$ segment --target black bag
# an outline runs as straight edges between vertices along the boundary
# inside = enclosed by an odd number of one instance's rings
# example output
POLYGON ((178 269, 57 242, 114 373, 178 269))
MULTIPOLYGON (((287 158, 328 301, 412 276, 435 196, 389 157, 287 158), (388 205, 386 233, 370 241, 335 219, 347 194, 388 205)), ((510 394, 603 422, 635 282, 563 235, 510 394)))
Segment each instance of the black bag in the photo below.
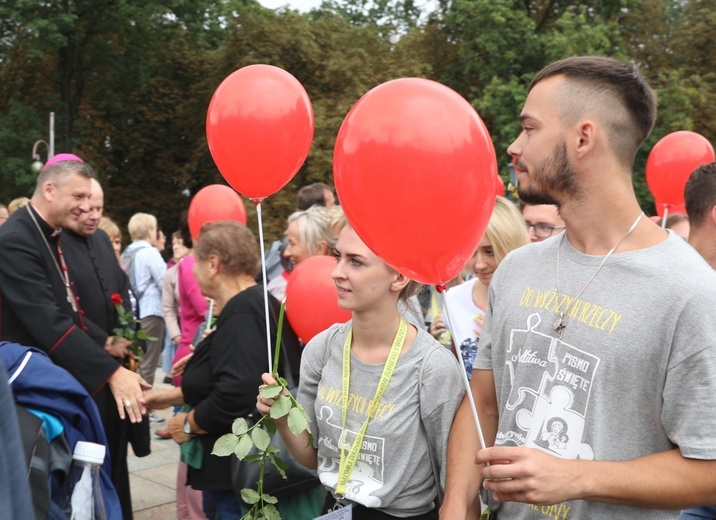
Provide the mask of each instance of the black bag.
MULTIPOLYGON (((263 481, 263 492, 278 498, 291 496, 297 493, 308 490, 321 484, 316 472, 305 467, 292 456, 284 444, 279 433, 275 432, 271 437, 271 444, 281 450, 276 456, 285 462, 289 466, 285 471, 287 479, 283 479, 280 473, 270 463, 265 466, 263 481)), ((293 365, 291 361, 296 359, 300 352, 300 345, 295 335, 286 322, 284 322, 281 352, 282 370, 290 391, 295 396, 297 374, 293 369, 293 365)), ((242 461, 232 455, 231 460, 232 486, 235 495, 241 503, 241 490, 247 488, 254 489, 258 483, 261 464, 258 462, 254 463, 242 461)), ((260 415, 258 411, 245 418, 251 426, 260 415)), ((248 455, 258 454, 258 449, 254 446, 248 455)))

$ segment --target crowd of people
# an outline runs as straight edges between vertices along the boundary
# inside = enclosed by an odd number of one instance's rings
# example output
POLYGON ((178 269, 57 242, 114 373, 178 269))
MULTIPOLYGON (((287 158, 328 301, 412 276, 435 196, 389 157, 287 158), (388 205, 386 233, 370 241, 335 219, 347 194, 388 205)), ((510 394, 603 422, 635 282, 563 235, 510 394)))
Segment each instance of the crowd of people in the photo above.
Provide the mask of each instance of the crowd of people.
MULTIPOLYGON (((707 317, 716 300, 716 163, 700 166, 686 185, 686 213, 657 222, 644 217, 630 182, 634 156, 653 128, 657 100, 649 84, 629 65, 610 58, 579 57, 548 64, 532 81, 519 119, 523 129, 508 150, 518 171, 519 204, 498 196, 487 229, 463 272, 443 295, 395 271, 370 250, 346 220, 332 187, 317 182, 298 191, 297 210, 287 218, 285 235, 267 251, 267 280, 261 280, 258 241, 245 225, 228 221, 207 224, 192 238, 184 214, 171 238, 171 256, 164 260, 165 238, 154 215, 136 212, 127 224, 130 242, 124 249, 120 226, 103 214, 104 194, 90 166, 75 155, 61 154, 44 165, 32 197, 0 208, 0 340, 38 349, 77 380, 96 404, 109 453, 104 469, 113 483, 119 506, 109 518, 133 518, 127 466, 128 443, 139 457, 149 453, 149 422, 163 422, 153 411, 174 406, 174 415, 155 435, 182 448, 177 474, 177 519, 235 520, 246 512, 232 481, 232 460, 211 453, 216 440, 232 430, 233 419, 268 413, 275 400, 261 396, 260 387, 277 383, 267 368, 266 331, 276 340, 278 310, 294 266, 314 255, 333 255, 337 305, 351 312, 350 321, 333 325, 303 345, 285 323, 281 341, 298 387, 295 397, 309 415, 312 436, 293 434, 286 418, 276 420, 277 431, 295 460, 316 472, 321 485, 279 500, 282 518, 302 520, 343 509, 353 518, 508 519, 716 518, 716 420, 716 323, 707 317), (130 340, 113 332, 126 311, 146 335, 139 354, 130 340), (155 388, 154 379, 160 365, 169 390, 155 388), (266 324, 263 283, 267 283, 270 313, 266 324)), ((27 468, 3 464, 0 498, 26 478, 27 468)), ((22 453, 17 431, 8 431, 0 462, 22 453)), ((12 518, 25 518, 27 496, 13 489, 12 518)), ((0 363, 0 404, 7 406, 5 374, 0 363)), ((37 504, 39 491, 33 486, 30 499, 37 504)))

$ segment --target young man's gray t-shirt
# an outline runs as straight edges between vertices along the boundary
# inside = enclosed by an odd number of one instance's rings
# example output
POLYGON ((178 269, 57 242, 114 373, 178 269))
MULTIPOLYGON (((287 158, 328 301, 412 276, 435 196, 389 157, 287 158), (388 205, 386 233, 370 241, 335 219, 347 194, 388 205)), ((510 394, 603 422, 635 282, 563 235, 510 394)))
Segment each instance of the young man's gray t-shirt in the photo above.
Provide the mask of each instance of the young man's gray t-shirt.
MULTIPOLYGON (((562 458, 619 461, 678 448, 686 458, 716 459, 716 321, 712 318, 716 302, 716 274, 684 240, 672 233, 667 240, 651 248, 612 255, 579 299, 570 305, 562 340, 558 340, 554 327, 559 312, 564 312, 599 266, 603 257, 581 254, 565 238, 561 248, 559 281, 560 295, 556 291, 556 256, 562 235, 515 250, 502 262, 490 285, 490 305, 474 369, 493 369, 500 415, 496 445, 532 447, 562 458)), ((552 506, 538 506, 514 503, 492 504, 492 509, 499 508, 498 518, 515 519, 559 518, 563 519, 678 518, 679 512, 632 508, 587 501, 574 501, 552 506)))
MULTIPOLYGON (((420 515, 431 510, 437 490, 428 452, 427 433, 436 463, 444 481, 447 441, 453 418, 464 394, 458 363, 454 356, 420 328, 413 345, 402 354, 376 411, 367 428, 359 458, 348 482, 346 496, 348 500, 400 517, 420 515), (426 358, 422 378, 423 388, 418 388, 419 373, 426 358)), ((318 453, 318 474, 323 484, 330 490, 334 490, 338 478, 342 427, 342 357, 344 341, 351 326, 350 322, 334 326, 316 336, 306 347, 302 355, 300 387, 297 398, 312 419, 312 429, 318 453)), ((352 356, 346 430, 346 455, 367 416, 369 405, 374 396, 384 365, 371 365, 363 363, 352 356)))

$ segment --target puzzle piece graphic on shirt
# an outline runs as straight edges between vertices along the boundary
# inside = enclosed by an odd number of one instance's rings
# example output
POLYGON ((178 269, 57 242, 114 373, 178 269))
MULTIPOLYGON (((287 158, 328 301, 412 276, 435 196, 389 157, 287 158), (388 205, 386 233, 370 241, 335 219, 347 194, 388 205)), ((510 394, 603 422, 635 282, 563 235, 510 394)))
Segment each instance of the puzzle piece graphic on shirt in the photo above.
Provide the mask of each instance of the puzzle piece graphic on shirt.
POLYGON ((513 410, 520 406, 529 408, 534 406, 534 402, 540 394, 540 389, 544 387, 546 380, 556 377, 558 366, 553 350, 553 343, 558 340, 535 330, 541 322, 541 317, 537 312, 527 317, 527 329, 513 329, 510 334, 510 339, 506 352, 506 366, 511 388, 506 404, 507 410, 513 410), (516 387, 514 382, 519 371, 521 381, 540 381, 534 387, 528 386, 520 386, 516 387), (533 373, 525 377, 525 371, 533 373))
POLYGON ((539 449, 562 458, 592 460, 594 456, 593 449, 587 444, 582 443, 585 422, 583 417, 570 409, 574 399, 573 393, 568 388, 561 386, 554 386, 550 392, 549 398, 540 396, 532 413, 525 409, 519 410, 516 415, 516 421, 518 426, 527 432, 525 446, 539 449))
MULTIPOLYGON (((366 434, 363 439, 363 444, 357 461, 346 486, 346 498, 353 500, 367 507, 380 507, 382 503, 380 497, 372 496, 374 492, 383 486, 384 456, 385 438, 373 436, 366 434)), ((333 411, 329 406, 322 406, 317 415, 317 419, 325 422, 328 427, 318 441, 334 454, 329 457, 322 456, 319 451, 318 461, 320 470, 320 479, 323 484, 334 489, 338 481, 341 443, 346 454, 346 456, 358 433, 348 429, 342 430, 341 425, 334 422, 333 411), (333 439, 338 439, 337 445, 333 443, 333 439)))

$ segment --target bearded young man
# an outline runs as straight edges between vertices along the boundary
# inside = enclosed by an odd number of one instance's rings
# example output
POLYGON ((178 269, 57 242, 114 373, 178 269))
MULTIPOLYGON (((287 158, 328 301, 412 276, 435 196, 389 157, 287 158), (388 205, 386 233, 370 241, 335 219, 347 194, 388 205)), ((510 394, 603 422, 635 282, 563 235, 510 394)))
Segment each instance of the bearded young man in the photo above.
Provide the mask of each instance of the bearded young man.
POLYGON ((449 445, 447 487, 440 518, 454 520, 466 517, 482 482, 493 518, 514 520, 550 517, 572 519, 676 519, 682 507, 716 503, 716 422, 712 414, 716 400, 716 323, 709 315, 716 304, 716 276, 681 238, 667 233, 643 216, 632 187, 631 174, 635 154, 652 129, 656 113, 656 98, 650 86, 628 65, 607 57, 576 57, 550 64, 534 77, 520 119, 523 131, 507 151, 516 159, 520 199, 530 204, 556 204, 566 224, 566 232, 516 250, 503 261, 490 284, 490 302, 471 385, 488 448, 480 450, 469 404, 464 400, 453 425, 449 445))

